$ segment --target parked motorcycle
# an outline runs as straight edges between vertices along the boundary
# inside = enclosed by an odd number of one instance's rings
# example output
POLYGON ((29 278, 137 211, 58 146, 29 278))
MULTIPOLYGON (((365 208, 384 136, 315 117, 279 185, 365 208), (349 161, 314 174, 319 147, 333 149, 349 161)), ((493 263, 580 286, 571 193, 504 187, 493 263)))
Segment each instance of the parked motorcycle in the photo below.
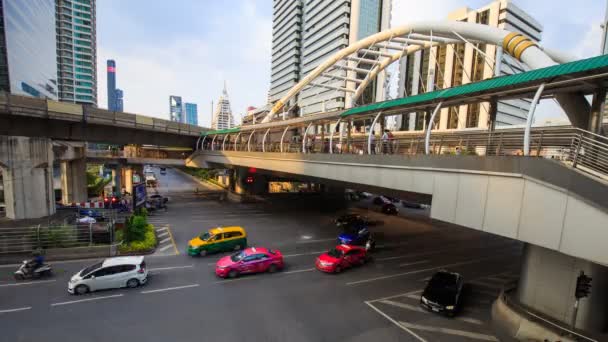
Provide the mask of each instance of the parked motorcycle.
POLYGON ((52 276, 52 268, 50 264, 43 264, 39 266, 35 266, 35 262, 32 260, 24 260, 20 266, 17 271, 14 272, 14 278, 17 280, 33 279, 37 279, 43 277, 52 276))

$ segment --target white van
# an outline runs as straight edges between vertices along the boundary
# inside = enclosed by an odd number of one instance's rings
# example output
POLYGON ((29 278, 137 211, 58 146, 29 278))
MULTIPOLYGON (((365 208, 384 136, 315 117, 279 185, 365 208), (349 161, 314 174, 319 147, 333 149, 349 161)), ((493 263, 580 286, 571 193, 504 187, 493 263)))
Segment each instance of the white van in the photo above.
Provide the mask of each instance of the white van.
POLYGON ((147 280, 148 273, 143 256, 129 256, 127 257, 118 257, 105 259, 105 260, 82 270, 73 276, 68 283, 68 292, 72 294, 76 294, 80 295, 89 292, 106 289, 127 287, 132 288, 145 284, 147 280))

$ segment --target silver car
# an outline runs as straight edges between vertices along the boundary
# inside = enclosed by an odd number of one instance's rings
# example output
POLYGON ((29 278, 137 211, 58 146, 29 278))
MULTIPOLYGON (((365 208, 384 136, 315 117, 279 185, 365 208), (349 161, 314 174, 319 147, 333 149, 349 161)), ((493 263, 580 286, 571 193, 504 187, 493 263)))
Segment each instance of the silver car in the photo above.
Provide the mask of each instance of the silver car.
POLYGON ((68 292, 72 294, 76 294, 80 295, 85 293, 99 290, 125 287, 132 288, 145 284, 147 280, 148 273, 143 256, 129 256, 127 257, 118 257, 105 259, 105 260, 82 270, 73 276, 68 283, 68 292))

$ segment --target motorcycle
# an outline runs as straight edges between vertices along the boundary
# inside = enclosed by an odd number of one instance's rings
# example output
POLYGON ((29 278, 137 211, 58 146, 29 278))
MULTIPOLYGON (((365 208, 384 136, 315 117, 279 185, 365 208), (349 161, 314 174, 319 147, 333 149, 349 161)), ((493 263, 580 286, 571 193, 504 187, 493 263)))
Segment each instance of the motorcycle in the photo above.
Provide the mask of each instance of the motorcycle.
POLYGON ((18 270, 14 272, 14 276, 15 280, 36 279, 43 277, 50 276, 52 275, 52 269, 50 264, 43 264, 39 266, 34 268, 32 261, 24 260, 18 270))

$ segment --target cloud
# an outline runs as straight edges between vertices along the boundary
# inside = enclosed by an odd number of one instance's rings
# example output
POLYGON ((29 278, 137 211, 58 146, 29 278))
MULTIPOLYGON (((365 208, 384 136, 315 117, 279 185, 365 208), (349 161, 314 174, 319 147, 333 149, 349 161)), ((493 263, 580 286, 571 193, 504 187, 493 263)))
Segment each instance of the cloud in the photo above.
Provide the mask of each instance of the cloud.
MULTIPOLYGON (((106 59, 115 59, 117 64, 117 87, 124 90, 124 103, 125 111, 167 119, 169 115, 169 95, 181 95, 184 102, 193 102, 198 104, 199 124, 208 127, 211 121, 211 100, 216 103, 222 91, 224 81, 227 82, 233 113, 237 122, 247 105, 259 105, 265 102, 269 85, 271 26, 271 22, 258 12, 254 2, 240 2, 240 6, 210 19, 208 23, 209 31, 197 38, 196 33, 171 40, 166 39, 162 42, 151 40, 134 42, 130 45, 112 45, 112 41, 100 41, 98 47, 98 103, 100 107, 107 107, 106 59)), ((108 21, 97 24, 112 24, 108 21)))

